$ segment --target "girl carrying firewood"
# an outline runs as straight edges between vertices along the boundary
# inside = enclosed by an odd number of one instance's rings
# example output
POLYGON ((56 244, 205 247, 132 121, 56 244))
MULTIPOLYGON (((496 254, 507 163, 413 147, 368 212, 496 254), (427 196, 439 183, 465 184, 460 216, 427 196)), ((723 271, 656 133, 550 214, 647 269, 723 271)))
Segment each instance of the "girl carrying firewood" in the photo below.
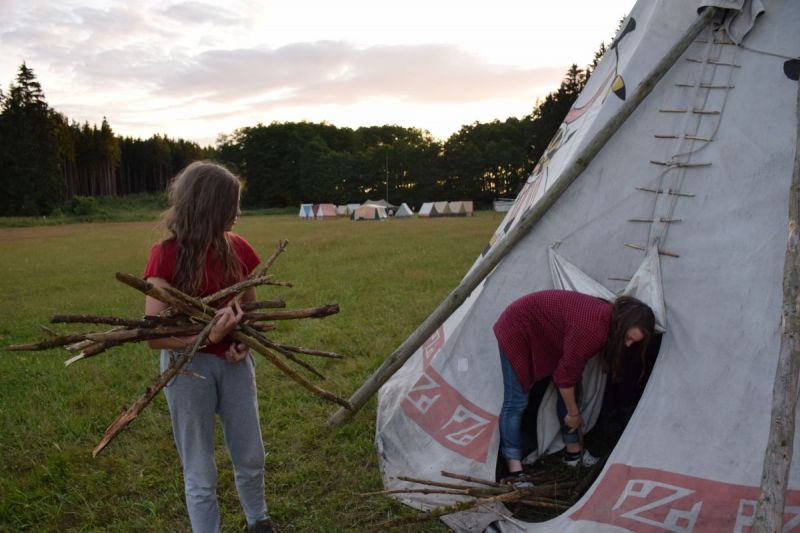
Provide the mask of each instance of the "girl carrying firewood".
POLYGON ((493 328, 499 345, 504 388, 504 399, 499 421, 501 454, 507 461, 510 482, 525 477, 521 462, 522 454, 521 417, 528 404, 528 394, 533 382, 550 377, 558 388, 557 411, 566 452, 563 461, 570 466, 590 466, 599 460, 583 448, 579 434, 583 421, 575 391, 588 360, 599 352, 606 370, 613 380, 617 380, 629 356, 644 358, 655 327, 654 313, 646 304, 632 297, 620 296, 613 303, 573 291, 549 290, 528 294, 511 303, 500 316, 493 328))
MULTIPOLYGON (((207 344, 192 360, 183 373, 179 375, 164 389, 171 417, 174 438, 183 467, 185 498, 192 529, 195 533, 217 533, 221 528, 216 492, 217 476, 214 454, 216 414, 220 417, 226 445, 233 465, 237 490, 250 532, 269 533, 277 530, 268 516, 264 494, 264 449, 260 428, 253 359, 244 345, 231 342, 228 337, 243 317, 238 301, 217 311, 216 322, 207 338, 207 344)), ((238 178, 222 166, 208 162, 194 162, 172 179, 169 189, 170 208, 163 214, 163 222, 169 237, 153 246, 143 277, 156 287, 173 286, 192 296, 204 297, 244 279, 261 261, 245 239, 231 231, 238 217, 241 184, 238 178)), ((190 336, 150 340, 149 347, 161 350, 161 371, 168 367, 176 352, 189 349, 197 337, 190 336)), ((166 304, 148 296, 145 302, 145 315, 157 315, 166 309, 166 304)), ((245 302, 255 300, 255 288, 248 288, 240 299, 245 302)))

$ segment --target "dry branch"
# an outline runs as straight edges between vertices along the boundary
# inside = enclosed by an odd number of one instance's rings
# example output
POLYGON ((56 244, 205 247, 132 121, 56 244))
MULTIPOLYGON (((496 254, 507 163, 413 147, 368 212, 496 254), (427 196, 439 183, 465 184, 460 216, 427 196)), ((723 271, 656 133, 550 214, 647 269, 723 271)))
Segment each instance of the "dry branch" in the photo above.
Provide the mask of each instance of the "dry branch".
MULTIPOLYGON (((283 349, 296 353, 317 356, 326 358, 341 359, 346 358, 343 355, 333 352, 317 350, 294 346, 287 345, 272 341, 273 344, 283 349)), ((252 327, 258 323, 248 323, 252 327)))
POLYGON ((252 302, 248 302, 240 303, 240 307, 245 311, 249 311, 257 309, 268 308, 285 308, 287 303, 282 299, 275 299, 273 300, 265 300, 252 302))
MULTIPOLYGON (((164 291, 157 289, 150 284, 137 278, 134 282, 133 276, 123 276, 125 283, 169 305, 173 301, 181 308, 186 309, 188 314, 202 320, 209 320, 216 310, 207 306, 200 300, 187 295, 176 289, 169 287, 164 291)), ((265 346, 250 335, 234 330, 229 336, 235 340, 262 354, 266 359, 296 382, 313 393, 327 400, 338 404, 346 408, 350 407, 349 402, 330 392, 318 387, 304 378, 288 366, 265 346)), ((238 328, 247 328, 246 324, 240 324, 238 328)))
POLYGON ((340 309, 338 304, 328 304, 318 307, 283 311, 246 313, 243 320, 249 321, 253 320, 257 321, 266 320, 284 320, 314 318, 323 318, 338 313, 340 309))
MULTIPOLYGON (((163 322, 145 318, 144 320, 133 320, 110 316, 100 316, 81 314, 76 315, 55 315, 50 318, 50 323, 76 323, 103 324, 129 327, 134 328, 146 328, 164 324, 163 322)), ((170 321, 173 323, 176 321, 170 321)))
POLYGON ((214 317, 206 325, 197 337, 189 352, 182 354, 158 377, 153 385, 130 407, 123 410, 107 429, 103 437, 92 453, 93 457, 97 456, 125 427, 138 417, 141 412, 162 388, 188 364, 206 340, 218 318, 214 317))
MULTIPOLYGON (((595 478, 603 466, 598 464, 598 468, 590 470, 584 480, 577 480, 573 477, 555 479, 548 483, 523 488, 508 484, 442 471, 442 476, 469 482, 479 485, 465 485, 400 476, 396 479, 428 486, 387 490, 363 495, 426 494, 446 494, 471 498, 446 507, 437 508, 414 517, 396 519, 381 523, 377 527, 393 527, 426 521, 450 514, 484 506, 493 503, 515 503, 539 509, 564 511, 574 504, 580 495, 576 490, 581 486, 585 489, 595 478)), ((528 480, 538 476, 528 476, 528 480)))
POLYGON ((270 257, 264 262, 263 267, 254 269, 252 275, 256 275, 253 277, 258 277, 265 276, 267 272, 272 265, 280 254, 284 252, 289 243, 289 240, 282 240, 281 242, 280 240, 276 249, 270 257))

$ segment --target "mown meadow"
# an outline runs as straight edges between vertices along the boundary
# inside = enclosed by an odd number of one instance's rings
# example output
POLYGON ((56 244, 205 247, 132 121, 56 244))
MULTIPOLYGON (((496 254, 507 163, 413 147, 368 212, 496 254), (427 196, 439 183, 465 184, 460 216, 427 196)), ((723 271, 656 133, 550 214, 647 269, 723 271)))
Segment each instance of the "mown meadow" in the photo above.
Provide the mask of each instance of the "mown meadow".
MULTIPOLYGON (((90 453, 122 406, 135 401, 158 373, 157 353, 141 345, 128 345, 64 368, 67 351, 0 352, 0 531, 53 531, 188 532, 179 459, 174 447, 166 404, 162 394, 95 460, 90 453)), ((482 212, 470 218, 390 220, 381 222, 303 221, 294 216, 245 216, 236 227, 266 259, 281 238, 291 242, 271 271, 277 279, 294 282, 294 288, 260 287, 259 298, 284 297, 289 307, 306 307, 339 302, 342 312, 326 319, 281 322, 271 336, 284 342, 347 354, 346 361, 312 360, 328 379, 316 383, 347 398, 459 282, 501 221, 499 214, 482 212)), ((263 359, 256 359, 262 430, 266 446, 267 502, 275 522, 286 532, 366 531, 385 519, 417 513, 385 497, 362 497, 359 493, 382 490, 373 443, 375 398, 348 425, 328 429, 326 419, 337 408, 299 387, 263 359)), ((78 224, 0 229, 0 345, 32 342, 45 336, 38 327, 58 312, 140 317, 143 311, 143 297, 113 279, 116 271, 141 275, 150 247, 161 236, 153 220, 137 222, 78 224)), ((243 531, 244 521, 219 431, 219 495, 224 531, 243 531)), ((440 523, 428 523, 413 531, 446 531, 440 523)), ((92 327, 76 325, 58 330, 81 331, 92 327)))

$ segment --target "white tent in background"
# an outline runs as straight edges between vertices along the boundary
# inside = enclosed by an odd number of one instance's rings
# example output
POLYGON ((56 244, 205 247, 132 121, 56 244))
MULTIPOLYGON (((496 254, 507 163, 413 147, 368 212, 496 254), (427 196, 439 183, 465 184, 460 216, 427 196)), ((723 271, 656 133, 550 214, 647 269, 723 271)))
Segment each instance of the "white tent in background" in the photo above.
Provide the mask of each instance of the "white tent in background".
POLYGON ((499 198, 493 201, 493 210, 497 212, 508 212, 512 208, 514 203, 514 199, 499 198))
POLYGON ((433 202, 424 202, 420 208, 418 214, 419 217, 430 217, 434 211, 434 206, 433 202))
POLYGON ((316 205, 315 215, 317 219, 334 218, 337 216, 336 206, 331 203, 323 203, 316 205))
POLYGON ((448 201, 447 206, 448 216, 463 216, 466 214, 463 209, 463 203, 459 201, 448 201))
POLYGON ((463 201, 462 203, 462 207, 466 216, 473 216, 474 214, 474 206, 473 201, 463 201))
POLYGON ((347 206, 347 215, 352 215, 352 213, 362 204, 354 203, 348 203, 347 206))
POLYGON ((440 202, 434 202, 433 208, 430 216, 446 216, 450 214, 448 207, 448 201, 442 201, 440 202))
POLYGON ((387 218, 386 210, 383 206, 367 205, 362 205, 354 210, 353 214, 351 215, 351 219, 356 221, 361 220, 382 220, 387 218))
POLYGON ((314 212, 314 208, 313 204, 301 204, 299 213, 299 217, 306 219, 313 219, 315 215, 314 212))
POLYGON ((403 202, 396 212, 394 216, 397 218, 407 218, 413 216, 413 212, 405 202, 403 202))
MULTIPOLYGON (((454 291, 431 316, 449 312, 448 301, 463 302, 380 389, 376 433, 381 474, 388 490, 411 486, 397 476, 437 480, 443 470, 486 479, 494 477, 498 446, 498 416, 502 402, 502 378, 492 326, 506 305, 527 292, 561 286, 610 295, 631 289, 662 311, 666 329, 656 364, 638 407, 595 483, 576 504, 560 516, 542 524, 503 520, 501 506, 452 515, 444 521, 457 532, 497 531, 570 532, 749 532, 770 428, 771 400, 781 346, 782 284, 787 247, 788 199, 797 149, 800 2, 771 0, 639 0, 482 254, 461 283, 469 290, 454 291), (514 248, 500 260, 507 244, 514 248)), ((799 531, 800 515, 800 453, 795 453, 790 470, 783 530, 799 531)), ((439 494, 398 494, 399 500, 421 509, 453 503, 458 497, 439 494)), ((426 321, 418 331, 433 332, 437 323, 426 321)))
POLYGON ((347 216, 348 214, 348 210, 346 205, 340 205, 336 206, 336 212, 337 216, 347 216))
POLYGON ((397 208, 398 207, 383 199, 375 200, 371 200, 367 199, 362 205, 370 205, 383 207, 388 210, 397 208))

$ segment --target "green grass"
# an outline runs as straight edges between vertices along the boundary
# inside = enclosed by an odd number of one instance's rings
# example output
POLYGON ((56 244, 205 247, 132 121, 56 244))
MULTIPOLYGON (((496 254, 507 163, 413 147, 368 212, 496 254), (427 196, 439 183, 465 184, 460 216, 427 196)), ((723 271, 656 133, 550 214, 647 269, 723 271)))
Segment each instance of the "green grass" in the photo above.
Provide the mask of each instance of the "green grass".
MULTIPOLYGON (((157 353, 133 344, 65 368, 66 351, 3 352, 0 361, 0 531, 188 531, 182 492, 181 469, 172 439, 168 412, 162 394, 95 460, 90 453, 121 406, 133 402, 158 373, 157 353)), ((291 244, 272 269, 277 278, 295 283, 295 288, 259 288, 259 297, 284 297, 291 308, 338 302, 342 313, 329 318, 281 323, 272 336, 285 342, 348 354, 347 361, 313 361, 329 379, 319 384, 346 397, 398 346, 458 283, 500 222, 500 214, 483 213, 471 218, 396 220, 379 222, 303 221, 294 216, 247 216, 236 227, 266 259, 283 237, 291 244)), ((348 425, 330 430, 324 423, 337 406, 318 400, 263 360, 256 361, 262 428, 266 446, 267 503, 278 525, 286 532, 362 531, 386 519, 416 512, 386 497, 360 497, 359 493, 382 489, 373 445, 375 404, 374 398, 348 425)), ((43 336, 37 326, 56 313, 88 313, 137 317, 143 312, 143 297, 113 279, 117 270, 141 275, 151 245, 160 236, 151 222, 0 229, 0 261, 1 287, 0 345, 35 341, 43 336)), ((219 491, 224 531, 242 531, 243 521, 226 452, 220 443, 218 451, 219 491)), ((428 523, 414 531, 446 531, 440 523, 428 523)))

